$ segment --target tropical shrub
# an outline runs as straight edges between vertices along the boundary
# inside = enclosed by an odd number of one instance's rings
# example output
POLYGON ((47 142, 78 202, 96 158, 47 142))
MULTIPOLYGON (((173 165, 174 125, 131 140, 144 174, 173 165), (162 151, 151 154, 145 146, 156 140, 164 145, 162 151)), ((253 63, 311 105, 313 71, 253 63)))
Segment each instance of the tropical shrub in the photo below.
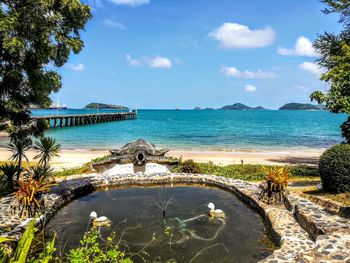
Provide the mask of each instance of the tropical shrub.
POLYGON ((45 246, 42 252, 39 253, 39 255, 30 257, 31 258, 27 259, 26 263, 46 263, 61 262, 58 257, 56 253, 55 243, 56 237, 55 235, 54 238, 49 242, 44 245, 45 246))
POLYGON ((75 249, 71 249, 68 254, 67 259, 68 262, 73 263, 89 262, 96 263, 112 262, 125 263, 132 263, 133 261, 129 258, 125 256, 125 253, 119 250, 118 246, 112 243, 113 238, 109 237, 108 236, 106 244, 102 247, 100 244, 99 239, 98 230, 92 230, 84 235, 83 239, 80 242, 80 247, 75 249))
POLYGON ((266 180, 271 183, 270 185, 272 190, 279 191, 283 191, 287 189, 288 181, 288 180, 290 176, 290 172, 289 168, 287 166, 283 167, 278 167, 268 168, 264 167, 264 168, 266 175, 266 180))
POLYGON ((35 180, 32 174, 29 179, 23 179, 18 181, 19 187, 16 193, 17 200, 18 204, 18 208, 20 209, 20 213, 22 216, 23 211, 26 211, 31 218, 38 212, 42 209, 44 204, 42 198, 42 194, 48 192, 54 184, 50 183, 47 179, 43 177, 38 180, 35 180))
POLYGON ((261 188, 261 192, 259 198, 260 199, 265 198, 263 197, 267 198, 267 202, 270 203, 271 199, 276 202, 282 202, 284 197, 284 195, 287 189, 289 179, 291 174, 289 169, 286 165, 285 167, 265 167, 263 168, 266 175, 266 182, 261 184, 259 187, 261 188))
POLYGON ((192 160, 190 159, 191 160, 187 160, 183 162, 182 161, 181 168, 181 172, 185 173, 189 173, 196 174, 201 173, 201 169, 200 169, 199 165, 192 160))
MULTIPOLYGON (((206 163, 196 163, 200 170, 200 174, 210 174, 222 176, 230 178, 252 181, 264 180, 266 176, 263 165, 249 164, 243 164, 245 165, 237 164, 227 165, 225 166, 213 164, 211 161, 206 163)), ((290 168, 291 176, 296 177, 319 177, 319 171, 317 167, 298 166, 294 166, 290 168)), ((183 172, 182 163, 180 165, 170 170, 175 173, 179 173, 183 172)), ((264 166, 271 168, 275 166, 264 166)))
POLYGON ((324 191, 334 193, 350 192, 350 144, 339 144, 341 145, 336 145, 329 149, 324 152, 320 159, 319 164, 319 168, 323 189, 324 191))

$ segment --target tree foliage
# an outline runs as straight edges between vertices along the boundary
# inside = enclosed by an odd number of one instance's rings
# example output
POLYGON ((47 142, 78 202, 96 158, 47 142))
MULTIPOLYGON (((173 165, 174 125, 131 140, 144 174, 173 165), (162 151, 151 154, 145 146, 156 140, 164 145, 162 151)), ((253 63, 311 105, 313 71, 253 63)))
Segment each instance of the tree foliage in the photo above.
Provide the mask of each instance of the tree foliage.
POLYGON ((80 34, 87 22, 92 17, 90 7, 77 0, 0 0, 0 122, 9 121, 16 127, 26 125, 30 122, 29 106, 33 104, 43 107, 49 106, 51 102, 49 95, 53 92, 57 92, 61 86, 61 76, 53 70, 53 66, 60 67, 66 63, 71 52, 78 53, 83 49, 83 43, 80 34))
MULTIPOLYGON (((327 14, 334 13, 339 13, 340 17, 339 22, 344 25, 344 30, 338 34, 326 32, 318 37, 314 43, 314 46, 320 56, 318 60, 319 65, 325 67, 327 71, 321 76, 321 80, 325 81, 329 86, 329 90, 326 92, 317 91, 311 94, 311 99, 319 102, 320 103, 325 103, 327 108, 332 112, 350 114, 350 0, 322 0, 321 2, 325 3, 328 7, 322 11, 327 14)), ((350 141, 350 134, 349 130, 350 120, 350 116, 345 123, 341 126, 342 134, 348 144, 350 141)))
POLYGON ((42 137, 41 136, 40 141, 35 142, 34 150, 35 149, 39 151, 39 153, 33 158, 35 159, 39 159, 39 164, 44 165, 42 166, 47 167, 48 164, 53 157, 59 157, 58 153, 60 149, 61 145, 60 144, 56 144, 56 140, 54 138, 50 137, 42 137))
POLYGON ((350 144, 339 144, 341 145, 336 145, 324 152, 320 159, 319 165, 319 169, 323 188, 325 191, 335 193, 350 192, 350 144))

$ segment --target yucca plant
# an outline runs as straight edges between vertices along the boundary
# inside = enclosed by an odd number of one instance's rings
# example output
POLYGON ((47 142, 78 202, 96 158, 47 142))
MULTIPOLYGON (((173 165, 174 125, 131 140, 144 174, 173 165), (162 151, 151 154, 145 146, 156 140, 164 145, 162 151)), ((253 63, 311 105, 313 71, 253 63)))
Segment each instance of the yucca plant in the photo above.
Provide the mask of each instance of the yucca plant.
POLYGON ((35 180, 32 174, 29 179, 25 179, 18 181, 19 187, 17 191, 16 190, 16 195, 18 203, 18 207, 20 210, 20 215, 22 215, 23 211, 27 211, 29 217, 33 217, 38 212, 42 209, 44 204, 42 198, 42 194, 48 192, 52 186, 56 185, 49 182, 46 178, 42 177, 38 180, 35 180))
POLYGON ((282 167, 270 167, 272 168, 263 167, 263 169, 266 175, 266 182, 260 185, 260 187, 262 190, 260 194, 259 199, 263 198, 264 196, 268 198, 267 199, 268 203, 270 203, 271 198, 275 197, 275 201, 283 202, 282 201, 285 193, 287 189, 288 183, 288 181, 291 175, 290 169, 286 166, 282 167))
POLYGON ((43 167, 47 167, 50 160, 54 157, 60 156, 58 154, 58 153, 61 147, 61 145, 56 143, 55 139, 51 137, 41 137, 39 141, 35 142, 34 150, 35 149, 39 151, 39 153, 33 158, 35 159, 39 159, 39 164, 45 166, 43 167))
POLYGON ((5 177, 5 181, 10 192, 11 190, 11 193, 14 189, 14 180, 16 175, 18 171, 18 166, 13 163, 5 163, 0 166, 0 175, 4 177, 5 177))
POLYGON ((18 171, 17 172, 17 179, 18 181, 22 170, 22 160, 24 159, 28 162, 29 162, 27 157, 25 153, 28 149, 29 150, 32 144, 32 140, 30 138, 26 137, 17 136, 13 136, 11 139, 10 144, 9 142, 8 147, 13 153, 11 159, 17 162, 18 171))
POLYGON ((49 166, 32 166, 28 172, 28 173, 32 175, 34 180, 39 180, 42 178, 44 178, 48 180, 55 181, 54 177, 53 176, 53 169, 49 166))

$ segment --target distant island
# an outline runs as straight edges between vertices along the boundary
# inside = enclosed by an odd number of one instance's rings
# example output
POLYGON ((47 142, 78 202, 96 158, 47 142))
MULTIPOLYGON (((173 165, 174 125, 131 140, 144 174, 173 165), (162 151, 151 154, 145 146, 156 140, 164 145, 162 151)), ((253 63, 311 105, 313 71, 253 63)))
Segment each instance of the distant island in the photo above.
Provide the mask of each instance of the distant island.
POLYGON ((222 107, 222 108, 219 109, 221 110, 264 110, 266 109, 261 106, 255 107, 250 107, 241 103, 236 103, 232 105, 227 105, 222 107))
POLYGON ((206 107, 208 108, 195 107, 194 110, 216 110, 214 108, 206 107))
POLYGON ((84 107, 84 108, 89 109, 103 108, 106 109, 113 109, 128 110, 129 108, 124 106, 111 104, 97 103, 89 103, 89 104, 84 107))
POLYGON ((317 105, 302 103, 288 103, 279 108, 279 110, 324 110, 327 108, 323 105, 317 105))

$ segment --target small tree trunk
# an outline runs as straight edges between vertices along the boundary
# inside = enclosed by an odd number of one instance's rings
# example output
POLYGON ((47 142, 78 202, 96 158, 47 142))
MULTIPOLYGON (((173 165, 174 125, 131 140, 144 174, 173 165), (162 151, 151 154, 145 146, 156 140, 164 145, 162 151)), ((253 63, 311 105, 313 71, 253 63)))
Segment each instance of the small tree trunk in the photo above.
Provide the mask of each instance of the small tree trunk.
POLYGON ((22 163, 22 157, 20 154, 18 161, 18 165, 17 178, 17 182, 19 180, 21 171, 22 163))

